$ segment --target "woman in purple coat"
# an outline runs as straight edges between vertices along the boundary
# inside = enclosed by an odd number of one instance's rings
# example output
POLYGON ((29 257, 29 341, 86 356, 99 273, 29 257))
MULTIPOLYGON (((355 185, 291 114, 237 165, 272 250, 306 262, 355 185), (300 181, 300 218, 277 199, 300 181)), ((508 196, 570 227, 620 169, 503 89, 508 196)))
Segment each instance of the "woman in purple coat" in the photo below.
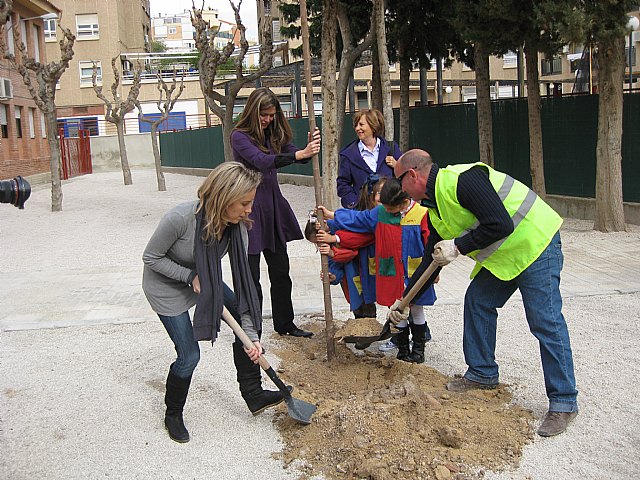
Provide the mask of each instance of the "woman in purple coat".
POLYGON ((258 88, 251 93, 231 137, 231 143, 235 160, 262 173, 263 179, 258 188, 250 217, 254 225, 249 231, 249 264, 261 305, 263 298, 260 282, 260 254, 264 255, 268 268, 274 329, 280 334, 301 337, 311 337, 312 333, 298 328, 293 322, 294 314, 291 296, 292 284, 286 242, 303 238, 298 222, 289 204, 282 194, 277 180, 277 169, 298 162, 305 162, 320 150, 320 133, 317 128, 304 150, 297 149, 291 142, 292 132, 276 96, 267 88, 258 88))
POLYGON ((356 112, 353 119, 353 123, 358 139, 347 145, 340 153, 340 161, 337 182, 337 192, 343 207, 353 209, 356 205, 361 188, 367 181, 371 174, 376 174, 381 177, 393 178, 393 169, 395 162, 402 153, 395 142, 388 143, 384 138, 385 129, 384 118, 381 112, 375 109, 367 109, 356 112))

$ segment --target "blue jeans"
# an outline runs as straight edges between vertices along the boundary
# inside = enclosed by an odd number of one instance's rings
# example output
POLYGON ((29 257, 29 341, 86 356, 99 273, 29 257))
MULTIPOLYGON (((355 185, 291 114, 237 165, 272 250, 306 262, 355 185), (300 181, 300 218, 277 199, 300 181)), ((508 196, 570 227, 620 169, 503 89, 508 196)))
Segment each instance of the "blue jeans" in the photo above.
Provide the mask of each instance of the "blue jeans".
POLYGON ((530 331, 538 339, 546 389, 550 411, 565 412, 577 411, 577 395, 572 354, 567 326, 562 313, 562 300, 559 287, 563 258, 560 236, 557 232, 549 245, 535 261, 517 277, 509 282, 500 280, 487 270, 483 268, 472 281, 465 295, 463 349, 468 369, 464 377, 477 382, 492 385, 498 383, 498 366, 495 360, 497 309, 503 307, 516 289, 520 290, 530 331))
MULTIPOLYGON (((186 378, 192 375, 200 359, 200 352, 198 343, 194 340, 193 333, 193 329, 189 313, 190 312, 186 311, 181 314, 176 316, 170 316, 158 315, 175 346, 177 357, 170 367, 173 374, 181 378, 186 378)), ((224 300, 224 304, 235 319, 240 323, 240 318, 237 310, 234 292, 225 284, 223 284, 224 300)))

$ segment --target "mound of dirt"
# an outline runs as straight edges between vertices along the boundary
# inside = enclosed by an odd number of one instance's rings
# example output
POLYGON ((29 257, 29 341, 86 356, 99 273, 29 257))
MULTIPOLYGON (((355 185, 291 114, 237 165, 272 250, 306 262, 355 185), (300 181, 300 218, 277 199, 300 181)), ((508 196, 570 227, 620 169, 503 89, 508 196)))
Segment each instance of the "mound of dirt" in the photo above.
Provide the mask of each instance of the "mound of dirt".
MULTIPOLYGON (((303 478, 321 474, 330 479, 408 480, 434 478, 438 480, 481 477, 484 469, 498 470, 518 465, 523 447, 533 438, 531 413, 511 404, 511 395, 502 383, 496 390, 467 392, 463 394, 448 392, 445 387, 449 379, 425 364, 417 365, 396 360, 394 355, 377 353, 376 344, 364 351, 355 351, 342 344, 336 344, 336 357, 330 362, 326 359, 326 338, 322 324, 304 326, 316 333, 312 339, 281 337, 276 341, 277 355, 282 359, 278 371, 284 380, 295 386, 294 397, 318 405, 310 426, 302 426, 288 416, 285 409, 280 410, 274 420, 285 442, 284 450, 279 455, 287 466, 292 463, 303 472, 303 478)), ((381 328, 365 320, 353 321, 338 326, 337 337, 346 334, 371 335, 381 328)))

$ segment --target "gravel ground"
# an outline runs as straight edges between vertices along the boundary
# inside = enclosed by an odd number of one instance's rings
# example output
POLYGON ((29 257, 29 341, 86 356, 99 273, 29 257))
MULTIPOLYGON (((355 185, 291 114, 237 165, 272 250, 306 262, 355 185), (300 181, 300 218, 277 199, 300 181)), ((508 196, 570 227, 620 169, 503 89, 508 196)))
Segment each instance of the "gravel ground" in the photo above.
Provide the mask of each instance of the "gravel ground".
MULTIPOLYGON (((244 478, 255 473, 265 478, 292 479, 297 475, 270 456, 282 447, 269 415, 252 418, 238 396, 229 349, 232 334, 224 332, 219 346, 204 348, 188 407, 188 421, 193 441, 179 447, 162 432, 161 408, 165 366, 171 362, 171 343, 153 315, 144 323, 0 332, 0 478, 15 479, 50 478, 244 478)), ((526 449, 519 470, 499 473, 486 472, 491 479, 623 479, 640 477, 640 431, 636 417, 640 406, 638 308, 640 304, 640 229, 609 236, 590 231, 590 222, 566 221, 563 236, 565 247, 595 241, 613 256, 602 256, 602 261, 628 264, 636 288, 625 287, 620 294, 565 297, 564 313, 570 328, 579 392, 580 414, 565 434, 548 440, 537 437, 526 449)), ((12 273, 59 272, 63 285, 66 272, 80 268, 102 269, 140 265, 140 254, 163 213, 179 202, 191 199, 202 178, 167 174, 168 192, 156 192, 152 170, 133 170, 134 186, 123 187, 120 172, 101 173, 64 182, 64 212, 51 213, 49 187, 36 187, 24 211, 0 205, 0 249, 2 253, 4 290, 11 281, 12 273)), ((513 298, 501 312, 496 355, 501 367, 501 380, 511 385, 515 401, 541 418, 547 408, 536 342, 528 332, 520 303, 513 298)), ((461 341, 462 313, 460 303, 435 306, 427 312, 434 338, 428 345, 428 364, 448 375, 464 372, 461 341)), ((283 185, 283 189, 302 224, 314 201, 311 187, 283 185)), ((312 246, 304 241, 288 244, 291 257, 316 255, 312 246)), ((585 271, 598 284, 598 271, 585 271)), ((338 319, 348 312, 337 311, 338 319)))

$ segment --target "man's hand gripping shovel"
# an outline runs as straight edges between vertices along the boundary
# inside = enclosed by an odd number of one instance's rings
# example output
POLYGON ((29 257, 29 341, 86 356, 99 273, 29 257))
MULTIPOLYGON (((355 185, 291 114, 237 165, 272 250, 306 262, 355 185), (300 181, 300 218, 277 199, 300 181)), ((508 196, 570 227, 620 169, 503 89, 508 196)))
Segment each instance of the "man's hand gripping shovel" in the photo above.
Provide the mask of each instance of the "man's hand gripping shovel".
MULTIPOLYGON (((368 348, 372 343, 389 339, 392 335, 391 327, 394 325, 388 319, 383 326, 382 330, 379 335, 369 336, 345 336, 339 340, 344 343, 354 343, 356 349, 361 350, 368 348)), ((429 282, 429 280, 436 272, 440 268, 433 260, 430 264, 400 303, 398 307, 399 310, 404 310, 422 287, 429 282)), ((434 283, 431 280, 430 284, 434 283)))

